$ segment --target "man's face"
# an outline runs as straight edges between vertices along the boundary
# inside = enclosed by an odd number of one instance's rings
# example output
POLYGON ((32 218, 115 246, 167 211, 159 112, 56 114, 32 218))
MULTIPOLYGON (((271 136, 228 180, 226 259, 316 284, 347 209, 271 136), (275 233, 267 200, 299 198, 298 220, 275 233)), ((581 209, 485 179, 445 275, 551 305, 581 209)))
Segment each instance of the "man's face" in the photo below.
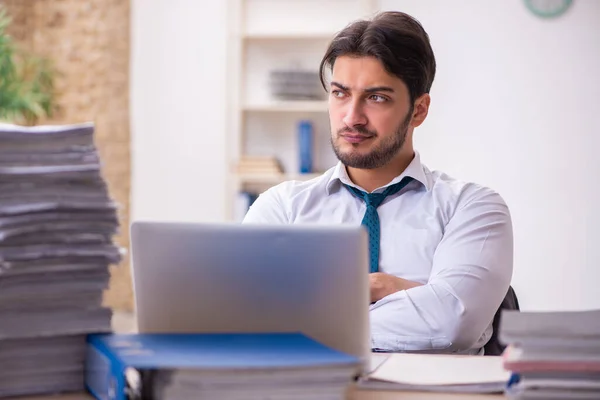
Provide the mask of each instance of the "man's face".
POLYGON ((403 81, 387 72, 379 60, 371 57, 359 57, 343 56, 336 59, 334 64, 329 97, 329 111, 333 150, 340 161, 346 166, 363 169, 372 169, 382 167, 393 159, 404 145, 411 123, 413 109, 408 90, 403 81))

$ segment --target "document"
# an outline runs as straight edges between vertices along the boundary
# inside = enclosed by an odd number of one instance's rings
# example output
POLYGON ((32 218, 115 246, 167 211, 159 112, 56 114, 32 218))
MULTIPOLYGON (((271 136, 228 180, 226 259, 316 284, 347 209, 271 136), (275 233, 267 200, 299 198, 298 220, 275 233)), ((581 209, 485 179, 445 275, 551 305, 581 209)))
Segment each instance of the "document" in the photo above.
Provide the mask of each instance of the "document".
MULTIPOLYGON (((509 380, 511 374, 503 368, 502 358, 498 356, 437 355, 433 354, 395 353, 389 353, 383 362, 380 362, 378 367, 359 381, 359 386, 374 389, 393 389, 397 390, 484 393, 503 392, 509 380)), ((381 354, 376 354, 376 358, 381 358, 381 354)))

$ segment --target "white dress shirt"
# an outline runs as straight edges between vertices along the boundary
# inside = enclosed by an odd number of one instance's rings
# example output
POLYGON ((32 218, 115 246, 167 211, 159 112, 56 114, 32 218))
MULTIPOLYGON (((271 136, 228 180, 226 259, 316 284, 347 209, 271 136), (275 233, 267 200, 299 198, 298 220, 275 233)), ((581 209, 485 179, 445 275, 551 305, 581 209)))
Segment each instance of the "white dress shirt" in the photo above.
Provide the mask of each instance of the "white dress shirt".
MULTIPOLYGON (((419 154, 415 152, 415 157, 405 171, 385 187, 398 182, 407 175, 415 180, 398 193, 385 199, 378 209, 381 231, 379 270, 424 285, 390 294, 370 306, 371 348, 387 351, 405 351, 424 350, 439 352, 479 353, 492 334, 492 320, 507 292, 512 277, 513 261, 513 241, 511 217, 507 206, 498 193, 480 185, 458 181, 441 172, 431 171, 420 162, 419 154)), ((342 183, 364 190, 351 182, 343 165, 339 163, 322 175, 307 182, 288 181, 271 188, 259 196, 247 213, 243 223, 276 224, 309 223, 361 223, 366 207, 363 200, 353 195, 342 183)), ((382 187, 373 192, 380 192, 386 188, 382 187)))

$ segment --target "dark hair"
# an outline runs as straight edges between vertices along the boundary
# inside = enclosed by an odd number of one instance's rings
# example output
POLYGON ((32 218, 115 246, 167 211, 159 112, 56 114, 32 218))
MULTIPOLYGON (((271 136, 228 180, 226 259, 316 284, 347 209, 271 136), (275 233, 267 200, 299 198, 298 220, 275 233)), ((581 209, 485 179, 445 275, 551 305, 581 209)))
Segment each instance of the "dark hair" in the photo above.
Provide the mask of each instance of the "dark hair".
POLYGON ((378 59, 389 73, 398 77, 407 85, 412 102, 424 93, 429 93, 434 79, 436 68, 435 57, 429 41, 429 37, 419 22, 407 14, 400 12, 384 12, 377 15, 371 20, 363 20, 355 22, 349 25, 336 35, 327 50, 320 64, 320 77, 321 83, 326 91, 325 72, 326 67, 332 69, 337 58, 346 55, 360 57, 369 56, 378 59))

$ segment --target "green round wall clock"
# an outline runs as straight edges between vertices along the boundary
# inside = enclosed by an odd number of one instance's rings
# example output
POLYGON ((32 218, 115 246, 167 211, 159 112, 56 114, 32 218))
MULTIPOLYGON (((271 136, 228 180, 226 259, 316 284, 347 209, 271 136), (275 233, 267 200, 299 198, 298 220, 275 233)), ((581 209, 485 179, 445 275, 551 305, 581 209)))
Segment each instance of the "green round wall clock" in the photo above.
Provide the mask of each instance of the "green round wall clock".
POLYGON ((540 17, 545 18, 555 18, 565 13, 572 3, 572 0, 523 0, 529 10, 534 14, 540 17))

